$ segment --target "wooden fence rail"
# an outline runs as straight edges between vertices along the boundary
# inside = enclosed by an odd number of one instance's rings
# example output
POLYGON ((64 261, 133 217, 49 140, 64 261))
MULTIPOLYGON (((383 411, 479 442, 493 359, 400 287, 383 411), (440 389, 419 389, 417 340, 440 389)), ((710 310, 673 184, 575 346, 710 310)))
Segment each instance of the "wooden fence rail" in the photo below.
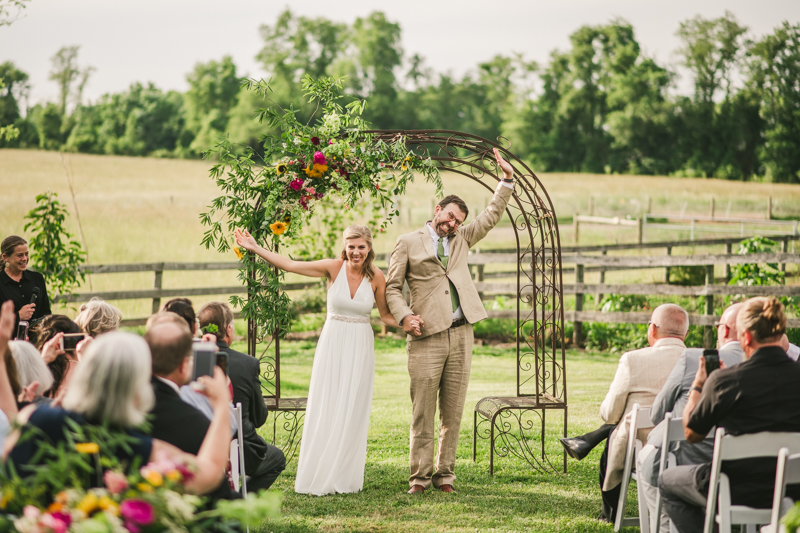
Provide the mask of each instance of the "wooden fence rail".
MULTIPOLYGON (((737 255, 729 253, 738 239, 711 239, 704 241, 674 241, 655 243, 566 247, 562 259, 563 265, 574 265, 573 269, 565 266, 563 273, 575 273, 575 283, 563 285, 563 293, 575 295, 575 311, 565 311, 565 320, 575 322, 573 341, 579 345, 582 340, 582 323, 595 321, 611 323, 646 323, 650 317, 647 313, 607 313, 583 310, 584 294, 622 294, 706 297, 706 314, 690 316, 691 323, 710 327, 717 317, 713 316, 713 297, 738 295, 757 296, 773 295, 782 296, 800 296, 800 286, 753 286, 749 287, 714 284, 714 265, 726 265, 726 282, 733 264, 774 263, 782 265, 800 263, 800 254, 786 253, 791 236, 770 237, 781 240, 784 252, 737 255), (662 268, 668 269, 677 266, 706 266, 706 284, 697 286, 680 286, 663 283, 608 284, 604 282, 605 271, 662 268), (728 253, 679 256, 669 255, 673 247, 724 244, 728 253), (647 249, 666 248, 668 255, 630 256, 611 256, 605 253, 612 250, 647 249), (600 271, 600 282, 595 284, 584 283, 584 272, 600 271), (585 255, 597 250, 603 255, 585 255)), ((239 269, 239 262, 158 262, 153 263, 90 265, 83 267, 84 272, 94 274, 154 272, 154 288, 145 289, 74 294, 59 300, 67 302, 84 302, 96 296, 108 300, 151 299, 153 313, 159 309, 162 299, 183 296, 220 295, 245 294, 241 285, 233 286, 163 289, 163 271, 206 271, 239 269)), ((470 253, 468 262, 476 278, 476 287, 483 299, 493 299, 499 295, 516 296, 516 282, 487 282, 486 279, 516 278, 516 271, 485 273, 485 265, 517 265, 517 255, 515 250, 476 251, 470 253)), ((318 281, 284 284, 285 291, 304 290, 320 286, 318 281)), ((489 310, 489 318, 516 318, 516 310, 489 310)), ((125 319, 122 325, 137 325, 145 322, 143 318, 125 319)), ((790 319, 789 327, 800 327, 800 319, 790 319)), ((386 261, 388 254, 379 254, 375 261, 386 261)))

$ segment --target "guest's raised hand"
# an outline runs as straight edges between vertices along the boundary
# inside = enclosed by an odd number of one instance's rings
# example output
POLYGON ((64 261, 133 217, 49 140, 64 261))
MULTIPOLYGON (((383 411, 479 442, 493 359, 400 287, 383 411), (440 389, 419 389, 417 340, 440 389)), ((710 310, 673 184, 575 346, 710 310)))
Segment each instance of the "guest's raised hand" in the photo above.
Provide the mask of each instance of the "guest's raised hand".
POLYGON ((46 364, 52 363, 56 359, 58 355, 64 354, 65 352, 61 347, 64 334, 65 333, 59 332, 56 335, 44 344, 42 351, 42 356, 46 364))
POLYGON ((89 347, 94 340, 92 337, 87 335, 84 339, 77 344, 76 349, 76 359, 80 362, 87 351, 89 347))
POLYGON ((211 333, 204 333, 200 339, 204 342, 210 342, 216 344, 217 342, 217 338, 215 334, 211 333))
POLYGON ((706 370, 705 357, 701 355, 699 358, 698 367, 695 377, 692 384, 693 389, 695 387, 702 388, 704 385, 708 377, 707 371, 706 370))
POLYGON ((227 381, 228 379, 224 372, 219 367, 215 367, 213 378, 209 376, 202 376, 198 378, 197 383, 200 386, 195 388, 202 394, 208 397, 212 404, 216 407, 222 407, 226 408, 230 401, 230 394, 227 381))
POLYGON ((234 236, 236 240, 237 245, 247 250, 251 251, 255 251, 256 247, 258 246, 254 238, 250 234, 247 230, 241 230, 237 228, 234 232, 234 236))
POLYGON ((12 300, 7 300, 0 308, 0 352, 5 352, 5 349, 13 334, 13 330, 15 321, 14 310, 14 304, 12 300))
POLYGON ((497 164, 504 174, 504 179, 513 179, 513 168, 510 163, 501 156, 500 151, 496 148, 493 149, 497 164))
POLYGON ((36 393, 40 385, 39 381, 34 381, 26 387, 24 387, 18 398, 18 402, 32 402, 36 397, 36 393))

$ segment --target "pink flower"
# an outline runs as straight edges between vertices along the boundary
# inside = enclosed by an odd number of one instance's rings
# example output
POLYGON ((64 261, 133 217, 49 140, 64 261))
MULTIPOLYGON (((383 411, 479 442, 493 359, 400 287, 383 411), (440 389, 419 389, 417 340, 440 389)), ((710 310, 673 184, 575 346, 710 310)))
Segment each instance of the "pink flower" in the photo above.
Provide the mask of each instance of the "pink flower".
POLYGON ((303 184, 303 180, 299 179, 294 179, 289 185, 290 188, 296 191, 298 191, 302 188, 303 184))
POLYGON ((323 153, 318 151, 314 153, 314 155, 313 160, 314 164, 319 164, 323 165, 327 164, 326 159, 323 153))
POLYGON ((71 523, 71 518, 69 514, 58 512, 53 513, 49 513, 42 515, 39 521, 39 524, 50 530, 54 533, 66 533, 71 523))
POLYGON ((141 530, 140 526, 146 526, 154 522, 155 516, 152 506, 147 502, 143 500, 133 499, 123 501, 120 507, 120 513, 124 520, 125 528, 133 533, 137 533, 141 530))
POLYGON ((308 197, 304 196, 302 196, 299 201, 299 202, 301 206, 304 210, 308 210, 308 204, 307 206, 308 197))
POLYGON ((316 193, 315 196, 318 199, 322 199, 324 195, 321 193, 316 193))
POLYGON ((320 144, 320 140, 317 136, 311 138, 311 143, 316 146, 320 144))
POLYGON ((331 144, 332 146, 333 142, 330 138, 328 142, 330 146, 331 144))
POLYGON ((123 474, 109 470, 105 473, 103 478, 107 489, 113 494, 119 494, 125 490, 128 486, 128 482, 126 477, 123 474))
POLYGON ((23 510, 23 516, 28 519, 37 519, 41 515, 41 511, 36 507, 32 505, 26 505, 23 510))
POLYGON ((313 187, 308 187, 304 189, 306 192, 312 195, 315 195, 316 193, 315 188, 313 187))

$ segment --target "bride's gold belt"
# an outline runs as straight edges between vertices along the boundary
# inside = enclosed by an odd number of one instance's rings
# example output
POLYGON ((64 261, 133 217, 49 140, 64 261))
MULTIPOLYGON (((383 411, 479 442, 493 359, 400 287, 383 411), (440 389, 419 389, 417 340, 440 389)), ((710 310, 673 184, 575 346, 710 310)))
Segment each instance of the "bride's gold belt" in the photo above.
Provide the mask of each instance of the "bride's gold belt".
POLYGON ((367 316, 352 316, 335 314, 331 314, 327 316, 330 319, 344 322, 355 323, 369 323, 371 319, 367 316))

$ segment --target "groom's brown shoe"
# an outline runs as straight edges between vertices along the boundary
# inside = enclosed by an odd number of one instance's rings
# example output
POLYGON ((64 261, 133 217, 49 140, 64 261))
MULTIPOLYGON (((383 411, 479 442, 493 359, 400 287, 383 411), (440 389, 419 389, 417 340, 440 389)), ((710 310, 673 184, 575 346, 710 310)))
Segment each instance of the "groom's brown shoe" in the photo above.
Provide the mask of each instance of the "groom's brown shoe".
POLYGON ((425 489, 422 485, 414 484, 416 485, 412 485, 407 494, 411 494, 411 495, 419 493, 424 493, 425 489))
POLYGON ((439 488, 442 492, 449 493, 456 493, 456 491, 453 485, 449 484, 442 484, 439 488))

